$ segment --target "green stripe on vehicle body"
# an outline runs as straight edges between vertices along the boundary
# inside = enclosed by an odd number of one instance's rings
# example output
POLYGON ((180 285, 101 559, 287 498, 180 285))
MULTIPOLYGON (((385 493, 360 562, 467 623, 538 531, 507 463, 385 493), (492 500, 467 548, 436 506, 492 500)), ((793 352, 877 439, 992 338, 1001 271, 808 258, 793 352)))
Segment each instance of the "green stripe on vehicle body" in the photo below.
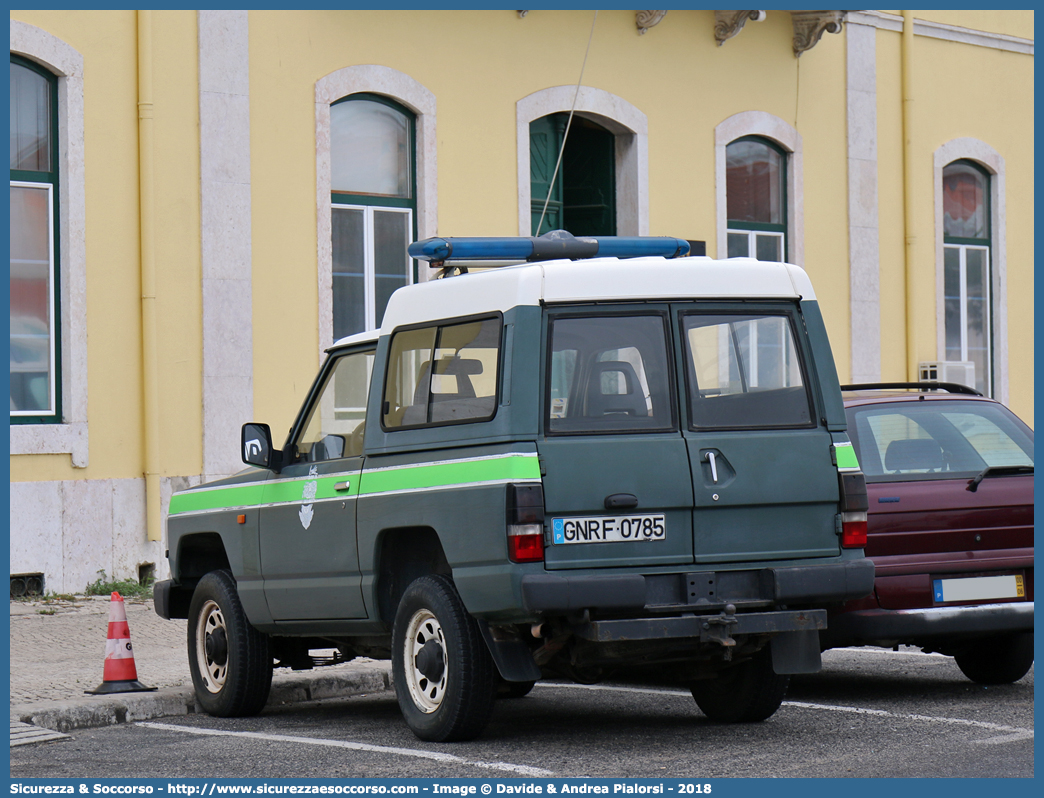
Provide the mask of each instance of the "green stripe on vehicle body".
POLYGON ((260 505, 265 482, 257 482, 252 484, 210 489, 189 491, 172 495, 170 503, 169 515, 206 510, 226 509, 236 507, 248 507, 260 505))
POLYGON ((538 457, 534 454, 512 454, 381 468, 362 472, 351 472, 332 475, 304 476, 291 479, 278 479, 246 485, 197 489, 175 494, 171 500, 169 514, 264 506, 415 490, 433 489, 518 480, 540 480, 538 457), (315 496, 304 499, 304 489, 308 482, 317 482, 315 496), (335 486, 346 482, 348 489, 335 490, 335 486))
POLYGON ((540 479, 539 464, 536 455, 513 455, 488 458, 482 458, 363 471, 361 494, 367 495, 397 491, 456 486, 471 484, 512 480, 536 480, 540 479))

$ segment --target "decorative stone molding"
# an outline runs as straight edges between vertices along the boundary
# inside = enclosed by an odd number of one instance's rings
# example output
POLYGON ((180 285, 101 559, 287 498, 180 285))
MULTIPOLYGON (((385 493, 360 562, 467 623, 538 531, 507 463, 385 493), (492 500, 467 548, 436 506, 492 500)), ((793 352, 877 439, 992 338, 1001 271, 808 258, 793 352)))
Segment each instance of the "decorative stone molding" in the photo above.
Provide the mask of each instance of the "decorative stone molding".
MULTIPOLYGON (((331 168, 331 136, 330 107, 333 102, 354 93, 367 92, 390 97, 415 114, 417 202, 417 233, 420 240, 437 234, 437 170, 436 97, 431 91, 407 74, 383 65, 364 64, 344 67, 317 80, 315 86, 316 152, 317 264, 319 324, 318 351, 320 362, 333 341, 331 168)), ((426 281, 428 269, 420 269, 419 281, 426 281)))
POLYGON ((649 29, 661 22, 668 12, 665 10, 646 10, 644 11, 636 11, 636 26, 640 35, 644 35, 649 29))
POLYGON ((720 47, 727 40, 738 34, 748 20, 753 21, 763 21, 768 13, 763 10, 715 10, 715 25, 714 32, 717 43, 720 47))
POLYGON ((803 243, 803 151, 802 138, 798 131, 782 119, 764 111, 746 111, 731 116, 717 125, 714 132, 715 140, 716 239, 717 247, 716 258, 727 257, 726 147, 731 142, 744 136, 760 136, 771 140, 787 151, 787 226, 789 262, 804 268, 803 243))
POLYGON ((76 49, 47 31, 17 20, 10 20, 10 51, 38 63, 57 76, 59 161, 59 221, 58 226, 60 287, 62 424, 10 424, 10 455, 69 454, 74 468, 86 468, 89 463, 87 358, 85 164, 84 107, 84 58, 76 49))
POLYGON ((253 419, 253 361, 251 205, 249 16, 246 10, 203 10, 197 13, 199 80, 201 283, 202 306, 202 334, 203 475, 206 481, 236 473, 243 467, 238 453, 240 425, 253 419))
POLYGON ((642 111, 622 98, 600 89, 582 86, 578 95, 575 84, 540 90, 516 101, 516 122, 518 198, 518 228, 520 236, 530 236, 532 224, 529 125, 534 120, 555 112, 568 112, 575 104, 575 115, 590 119, 611 132, 615 139, 616 208, 618 235, 649 235, 648 148, 648 119, 642 111))
POLYGON ((801 53, 811 49, 818 43, 824 32, 836 34, 841 32, 844 20, 847 12, 839 10, 824 10, 822 11, 791 11, 794 32, 793 45, 795 57, 799 57, 801 53))

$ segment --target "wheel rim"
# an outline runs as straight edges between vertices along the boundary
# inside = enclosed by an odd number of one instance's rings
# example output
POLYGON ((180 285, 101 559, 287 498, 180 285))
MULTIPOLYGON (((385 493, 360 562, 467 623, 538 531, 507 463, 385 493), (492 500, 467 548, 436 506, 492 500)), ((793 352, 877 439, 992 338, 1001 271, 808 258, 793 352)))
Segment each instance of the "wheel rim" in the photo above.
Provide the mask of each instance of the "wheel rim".
POLYGON ((204 686, 211 693, 219 693, 225 685, 228 672, 228 649, 227 626, 220 606, 212 600, 208 600, 201 609, 196 626, 196 656, 198 669, 204 686))
POLYGON ((441 705, 445 696, 448 671, 445 654, 446 649, 443 631, 437 617, 428 609, 421 609, 414 613, 407 627, 404 645, 404 662, 405 680, 414 704, 422 711, 429 714, 436 711, 441 705))

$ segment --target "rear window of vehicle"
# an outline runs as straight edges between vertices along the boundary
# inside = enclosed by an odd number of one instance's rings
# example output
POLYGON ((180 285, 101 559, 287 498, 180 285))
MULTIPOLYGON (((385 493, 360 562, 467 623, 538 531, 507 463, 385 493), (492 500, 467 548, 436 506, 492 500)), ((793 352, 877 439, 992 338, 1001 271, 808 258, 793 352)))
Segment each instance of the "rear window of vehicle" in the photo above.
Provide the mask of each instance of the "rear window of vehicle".
POLYGON ((546 425, 550 433, 597 433, 674 429, 664 314, 567 317, 551 319, 549 370, 546 425))
POLYGON ((690 425, 693 429, 780 428, 812 426, 813 421, 812 407, 790 319, 787 315, 750 315, 692 314, 682 318, 686 347, 689 391, 690 425))
POLYGON ((850 434, 856 447, 861 467, 868 480, 877 482, 910 480, 973 477, 987 467, 1034 466, 1033 433, 1007 409, 998 404, 955 400, 947 401, 902 402, 851 407, 847 408, 850 434))

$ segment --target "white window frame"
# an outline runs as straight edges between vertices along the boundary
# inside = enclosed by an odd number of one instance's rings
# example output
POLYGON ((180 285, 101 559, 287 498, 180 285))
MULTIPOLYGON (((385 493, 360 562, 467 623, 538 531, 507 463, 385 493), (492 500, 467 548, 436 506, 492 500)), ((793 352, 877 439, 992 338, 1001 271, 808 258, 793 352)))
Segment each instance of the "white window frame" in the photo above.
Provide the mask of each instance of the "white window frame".
POLYGON ((61 322, 61 373, 62 421, 56 424, 10 424, 10 454, 15 455, 48 454, 69 454, 74 468, 85 468, 89 465, 88 420, 85 207, 85 189, 83 56, 65 42, 38 27, 13 19, 10 23, 10 52, 40 64, 57 76, 58 102, 58 128, 59 218, 51 239, 60 241, 58 268, 60 291, 57 301, 61 322))
MULTIPOLYGON (((959 281, 960 343, 960 361, 970 361, 968 354, 968 307, 967 284, 967 252, 971 250, 984 252, 987 275, 992 274, 991 250, 990 246, 946 243, 944 247, 944 260, 946 250, 956 250, 959 254, 958 277, 959 281)), ((975 376, 984 379, 984 388, 987 395, 993 395, 993 340, 992 329, 993 307, 992 285, 988 285, 985 312, 984 326, 987 336, 985 374, 975 376)), ((945 347, 942 353, 945 355, 945 347)))
POLYGON ((53 204, 54 188, 53 184, 24 181, 10 181, 10 186, 16 188, 45 189, 47 194, 48 260, 47 258, 48 289, 47 293, 49 318, 48 323, 49 342, 48 351, 48 378, 50 405, 44 410, 10 410, 10 417, 28 417, 54 415, 57 402, 56 365, 57 348, 56 344, 55 325, 56 307, 54 272, 54 208, 53 204))
POLYGON ((757 259, 756 238, 759 236, 776 238, 780 239, 779 252, 782 253, 786 252, 786 234, 781 232, 727 228, 727 235, 746 235, 748 239, 747 246, 748 253, 747 257, 757 259))
MULTIPOLYGON (((413 210, 408 208, 362 205, 343 203, 330 203, 331 213, 336 209, 364 211, 363 231, 364 237, 363 245, 364 265, 363 279, 364 287, 364 316, 365 332, 377 329, 376 316, 376 279, 374 229, 374 212, 403 214, 407 216, 407 229, 412 236, 413 224, 413 210)), ((406 255, 403 266, 407 285, 413 284, 412 259, 406 255)))

